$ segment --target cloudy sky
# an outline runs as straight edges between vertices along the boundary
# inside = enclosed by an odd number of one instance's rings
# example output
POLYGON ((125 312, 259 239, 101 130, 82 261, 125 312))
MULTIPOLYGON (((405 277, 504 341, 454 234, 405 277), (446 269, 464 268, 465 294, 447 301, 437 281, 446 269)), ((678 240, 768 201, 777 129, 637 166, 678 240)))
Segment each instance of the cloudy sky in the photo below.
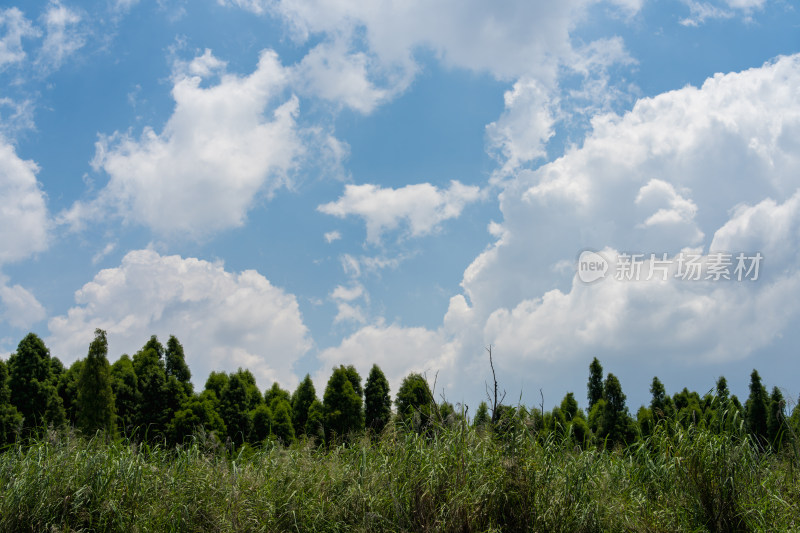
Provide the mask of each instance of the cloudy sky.
POLYGON ((632 411, 649 400, 649 381, 658 374, 671 394, 686 386, 704 394, 722 374, 742 398, 753 368, 795 400, 800 388, 800 114, 800 13, 788 0, 574 0, 551 1, 162 0, 2 0, 0 14, 0 353, 6 357, 28 331, 36 331, 66 365, 85 355, 95 327, 108 330, 111 360, 140 348, 151 334, 181 339, 198 387, 212 370, 252 369, 262 389, 276 380, 289 389, 310 372, 320 394, 334 364, 354 364, 365 377, 372 363, 382 366, 394 388, 409 371, 424 372, 448 400, 476 406, 490 377, 486 347, 492 345, 500 383, 511 401, 551 408, 570 390, 583 401, 589 361, 595 357, 620 378, 632 411), (585 284, 576 269, 585 250, 605 261, 605 277, 585 284), (702 269, 697 279, 687 279, 681 261, 690 256, 702 269))

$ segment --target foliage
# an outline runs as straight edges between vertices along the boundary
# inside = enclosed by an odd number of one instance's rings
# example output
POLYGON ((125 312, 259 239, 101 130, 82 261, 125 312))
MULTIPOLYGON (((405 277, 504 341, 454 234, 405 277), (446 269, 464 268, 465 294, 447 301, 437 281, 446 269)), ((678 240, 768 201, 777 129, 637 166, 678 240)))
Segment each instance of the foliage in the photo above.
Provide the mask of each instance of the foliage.
POLYGON ((595 357, 590 364, 590 374, 587 386, 587 397, 589 410, 591 410, 598 401, 602 399, 604 395, 603 382, 603 369, 598 359, 595 357))
POLYGON ((23 424, 25 429, 32 429, 44 424, 61 425, 65 420, 63 403, 57 391, 57 381, 53 375, 53 367, 49 350, 41 339, 35 333, 29 333, 19 344, 16 352, 10 356, 8 363, 10 396, 12 403, 23 417, 23 424))
POLYGON ((299 436, 305 433, 305 427, 308 420, 310 406, 317 400, 315 388, 309 374, 306 374, 291 397, 292 418, 295 434, 299 436))
POLYGON ((110 366, 107 358, 108 344, 105 330, 97 329, 95 333, 95 338, 90 345, 87 357, 83 365, 78 384, 77 415, 79 428, 87 434, 93 434, 98 431, 103 431, 110 436, 116 435, 116 425, 115 402, 111 382, 110 366))
POLYGON ((343 366, 335 368, 329 380, 323 397, 325 438, 326 442, 332 442, 336 439, 345 438, 351 433, 361 431, 364 427, 364 417, 362 401, 361 397, 353 386, 354 378, 353 372, 343 366))
POLYGON ((366 382, 365 391, 365 427, 377 434, 381 433, 389 422, 391 418, 391 407, 392 403, 390 395, 390 389, 388 381, 378 365, 373 365, 366 382))
POLYGON ((396 403, 398 421, 406 427, 411 428, 418 432, 424 431, 429 424, 432 412, 433 396, 427 382, 423 376, 417 373, 411 373, 403 379, 397 394, 396 403))

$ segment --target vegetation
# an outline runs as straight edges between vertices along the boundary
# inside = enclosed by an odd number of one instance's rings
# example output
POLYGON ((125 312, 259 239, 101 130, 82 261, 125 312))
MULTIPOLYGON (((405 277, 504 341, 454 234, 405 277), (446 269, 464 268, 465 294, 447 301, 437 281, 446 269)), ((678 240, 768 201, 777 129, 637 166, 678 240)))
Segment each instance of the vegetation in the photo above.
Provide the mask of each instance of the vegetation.
POLYGON ((787 416, 785 398, 778 387, 768 393, 756 371, 752 372, 749 397, 743 406, 729 391, 724 377, 705 396, 685 389, 670 397, 657 377, 650 383, 651 403, 631 415, 619 380, 595 359, 589 366, 588 415, 570 391, 552 411, 503 404, 496 395, 479 405, 471 422, 464 406, 437 401, 423 374, 408 374, 396 394, 393 413, 388 381, 379 367, 373 365, 364 387, 354 366, 335 367, 320 400, 308 375, 292 394, 275 383, 262 395, 248 369, 231 373, 211 372, 202 391, 194 392, 180 341, 171 336, 165 349, 154 336, 131 358, 125 355, 109 366, 105 331, 97 330, 86 357, 65 369, 34 333, 26 336, 7 363, 0 364, 0 531, 767 531, 800 529, 800 407, 787 416))

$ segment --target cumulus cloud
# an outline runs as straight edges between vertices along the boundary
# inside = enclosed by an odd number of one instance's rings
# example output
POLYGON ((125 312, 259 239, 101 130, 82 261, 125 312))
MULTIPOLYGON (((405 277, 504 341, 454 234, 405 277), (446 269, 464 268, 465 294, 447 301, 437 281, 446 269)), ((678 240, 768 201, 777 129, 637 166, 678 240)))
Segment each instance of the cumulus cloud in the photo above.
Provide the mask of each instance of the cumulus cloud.
POLYGON ((42 320, 46 317, 46 312, 44 308, 32 293, 18 284, 11 286, 8 285, 8 279, 4 276, 0 274, 0 301, 4 308, 0 317, 4 321, 14 327, 21 329, 29 329, 36 323, 42 320))
POLYGON ((0 137, 0 196, 3 200, 0 210, 0 264, 21 260, 46 249, 48 245, 48 235, 49 219, 44 194, 35 178, 39 168, 33 161, 23 160, 17 155, 13 146, 0 137))
POLYGON ((197 238, 242 224, 259 195, 270 196, 277 189, 291 182, 290 173, 305 150, 295 121, 299 105, 296 97, 279 98, 286 83, 286 72, 275 53, 269 50, 262 52, 256 70, 247 77, 224 73, 224 64, 207 50, 191 62, 177 65, 172 93, 175 103, 175 110, 160 134, 147 127, 138 139, 124 132, 102 137, 98 142, 93 165, 109 174, 109 181, 94 202, 76 204, 61 216, 62 221, 79 227, 85 220, 101 216, 109 210, 118 211, 126 220, 145 225, 161 235, 187 235, 197 238), (221 75, 218 83, 204 87, 207 77, 217 73, 221 75))
POLYGON ((320 212, 342 218, 353 215, 362 217, 366 224, 368 242, 378 245, 384 232, 396 229, 402 224, 406 225, 408 235, 414 237, 425 235, 435 231, 443 221, 459 217, 465 206, 480 199, 481 195, 480 188, 475 186, 466 186, 457 181, 452 181, 447 189, 440 189, 428 183, 409 185, 398 189, 384 188, 374 184, 354 185, 346 185, 344 194, 336 201, 318 206, 320 212))
MULTIPOLYGON (((431 51, 445 66, 483 72, 501 80, 534 79, 548 88, 555 86, 561 67, 581 69, 595 56, 596 46, 573 47, 571 34, 586 17, 591 7, 603 1, 599 0, 573 0, 557 2, 532 2, 520 0, 499 4, 482 2, 477 0, 397 3, 385 0, 368 3, 352 2, 326 2, 318 0, 218 0, 220 4, 234 6, 259 14, 270 14, 283 20, 288 26, 293 39, 302 44, 322 39, 302 62, 298 70, 306 88, 325 99, 336 101, 367 114, 379 103, 405 90, 419 70, 416 56, 420 50, 431 51), (346 74, 333 80, 329 74, 334 70, 346 74)), ((612 11, 630 17, 641 9, 642 0, 618 0, 609 2, 612 11)))
POLYGON ((554 124, 556 120, 554 110, 557 103, 551 93, 533 79, 522 79, 513 84, 513 88, 504 94, 505 109, 500 118, 486 127, 490 149, 496 151, 498 158, 504 160, 503 169, 504 173, 514 170, 521 164, 546 156, 546 143, 554 134, 554 124))
POLYGON ((425 328, 413 328, 391 325, 374 324, 365 326, 342 341, 340 345, 323 350, 318 357, 323 365, 315 381, 324 384, 330 375, 330 369, 341 364, 347 365, 352 364, 364 377, 374 363, 380 366, 388 380, 392 391, 397 391, 403 378, 411 372, 425 373, 432 383, 437 372, 442 370, 442 376, 449 374, 448 379, 453 375, 452 371, 458 349, 455 343, 447 340, 441 332, 429 330, 425 328))
MULTIPOLYGON (((373 360, 390 368, 396 382, 409 371, 442 369, 460 391, 481 386, 488 369, 484 346, 495 345, 496 366, 508 387, 536 388, 554 376, 575 381, 574 367, 595 357, 653 365, 658 360, 710 365, 748 358, 788 334, 800 314, 800 150, 800 104, 800 55, 781 58, 745 72, 715 75, 698 88, 690 87, 639 100, 628 113, 597 116, 582 146, 570 148, 564 156, 534 170, 517 170, 499 186, 503 221, 490 223, 489 232, 497 239, 464 270, 461 294, 453 295, 439 329, 367 324, 322 355, 324 363, 350 362, 365 371, 373 360), (667 274, 635 281, 608 279, 587 286, 575 277, 576 257, 587 248, 601 251, 608 258, 624 253, 642 252, 641 272, 658 272, 666 253, 667 274), (729 279, 693 281, 677 278, 680 257, 696 255, 706 274, 723 252, 730 253, 729 279), (736 280, 737 253, 763 257, 758 279, 736 280)), ((347 194, 328 208, 356 213, 358 194, 347 194)), ((361 261, 349 255, 343 265, 353 276, 360 275, 361 261)), ((385 226, 376 218, 372 235, 379 235, 385 226)), ((365 219, 376 210, 357 209, 365 219)), ((374 189, 364 189, 370 199, 374 189)))
POLYGON ((193 258, 160 255, 151 249, 128 252, 118 267, 102 270, 75 294, 76 305, 65 314, 48 320, 50 335, 47 342, 54 354, 67 363, 84 356, 95 327, 108 331, 112 359, 124 352, 134 354, 153 333, 165 342, 172 333, 182 342, 196 384, 202 384, 211 370, 235 371, 239 367, 250 368, 263 388, 276 379, 284 386, 293 386, 297 381, 293 371, 293 364, 309 350, 311 343, 295 297, 276 287, 257 271, 227 272, 222 265, 193 258))
POLYGON ((336 102, 367 115, 395 93, 404 89, 407 84, 396 86, 390 89, 377 87, 370 78, 370 64, 375 60, 363 52, 351 51, 342 39, 336 41, 321 43, 308 52, 298 65, 293 68, 294 87, 303 94, 310 94, 328 101, 336 102))
POLYGON ((482 341, 496 343, 514 364, 538 359, 557 366, 567 360, 601 352, 635 358, 646 345, 651 353, 680 354, 710 361, 743 358, 774 341, 798 313, 800 271, 797 267, 798 195, 800 164, 794 132, 800 127, 800 107, 795 96, 800 88, 800 56, 781 57, 757 69, 711 77, 699 88, 689 87, 638 101, 628 114, 598 116, 582 147, 569 150, 563 157, 534 171, 520 171, 501 193, 502 229, 494 228, 499 239, 476 259, 464 273, 464 296, 452 299, 447 321, 482 329, 482 341), (589 287, 573 279, 574 268, 552 277, 564 261, 573 264, 579 252, 585 248, 666 254, 674 259, 681 250, 763 253, 765 269, 759 282, 642 283, 606 281, 589 287))

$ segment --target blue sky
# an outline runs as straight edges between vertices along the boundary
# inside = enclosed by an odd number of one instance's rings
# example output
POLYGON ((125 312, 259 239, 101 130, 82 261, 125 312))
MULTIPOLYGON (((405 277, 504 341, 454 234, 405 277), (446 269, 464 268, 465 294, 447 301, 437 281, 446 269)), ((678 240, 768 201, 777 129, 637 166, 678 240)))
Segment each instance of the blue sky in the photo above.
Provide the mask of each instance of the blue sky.
POLYGON ((373 362, 383 367, 394 389, 409 371, 425 372, 450 401, 478 404, 490 373, 485 347, 492 344, 501 383, 515 402, 552 407, 570 390, 583 399, 589 363, 594 356, 620 378, 632 411, 649 400, 649 381, 658 374, 671 394, 686 386, 704 393, 721 374, 743 398, 752 367, 795 400, 800 282, 800 47, 800 17, 794 4, 777 0, 493 2, 360 2, 312 0, 82 1, 0 3, 0 353, 8 355, 27 331, 36 331, 66 365, 85 355, 95 327, 108 330, 111 359, 139 349, 151 334, 181 339, 198 387, 212 370, 252 369, 262 389, 276 380, 289 389, 310 372, 321 394, 332 365, 354 364, 365 376, 373 362), (758 280, 689 282, 675 277, 678 254, 695 254, 707 266, 716 251, 764 256, 758 280), (620 252, 667 255, 673 267, 667 280, 618 280, 612 275, 620 252), (599 251, 613 270, 599 283, 584 284, 575 273, 583 250, 599 251))

